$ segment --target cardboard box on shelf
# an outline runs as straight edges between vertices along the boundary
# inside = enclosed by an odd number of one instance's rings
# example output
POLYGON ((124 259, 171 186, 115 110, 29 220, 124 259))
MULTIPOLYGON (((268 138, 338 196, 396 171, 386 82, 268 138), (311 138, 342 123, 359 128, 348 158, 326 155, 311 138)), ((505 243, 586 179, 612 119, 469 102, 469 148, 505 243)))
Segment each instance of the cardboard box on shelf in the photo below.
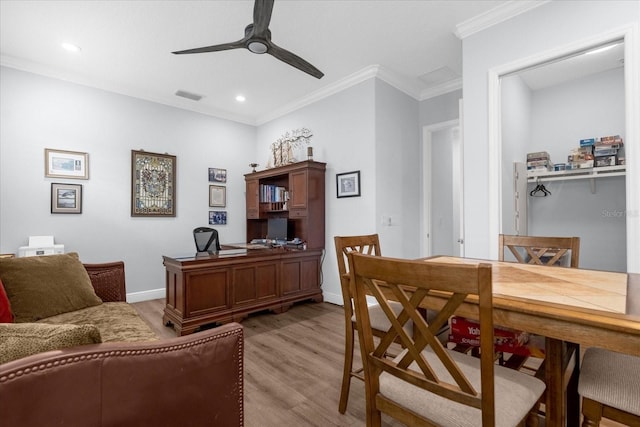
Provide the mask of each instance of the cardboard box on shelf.
POLYGON ((527 161, 544 160, 549 160, 550 158, 549 153, 545 151, 540 151, 542 152, 537 152, 527 153, 527 161))
POLYGON ((611 155, 613 156, 608 156, 596 157, 594 166, 596 167, 615 166, 617 163, 617 156, 615 155, 611 155))
POLYGON ((580 142, 580 146, 591 146, 595 144, 596 142, 596 138, 589 138, 585 139, 581 139, 580 142))
POLYGON ((568 162, 566 166, 566 170, 585 169, 594 167, 594 160, 584 160, 586 161, 582 161, 568 162))
POLYGON ((549 160, 539 160, 535 161, 528 161, 527 164, 527 169, 529 170, 534 169, 538 169, 553 170, 553 163, 549 160))

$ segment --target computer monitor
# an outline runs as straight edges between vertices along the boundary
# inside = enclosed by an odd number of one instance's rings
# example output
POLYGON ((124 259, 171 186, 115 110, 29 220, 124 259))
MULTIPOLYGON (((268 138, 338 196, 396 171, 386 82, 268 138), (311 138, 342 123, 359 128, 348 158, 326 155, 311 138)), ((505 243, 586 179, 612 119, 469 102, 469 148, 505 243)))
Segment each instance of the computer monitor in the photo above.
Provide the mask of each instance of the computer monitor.
POLYGON ((267 225, 267 234, 266 238, 271 240, 282 241, 286 241, 288 236, 287 231, 287 218, 269 218, 267 225))

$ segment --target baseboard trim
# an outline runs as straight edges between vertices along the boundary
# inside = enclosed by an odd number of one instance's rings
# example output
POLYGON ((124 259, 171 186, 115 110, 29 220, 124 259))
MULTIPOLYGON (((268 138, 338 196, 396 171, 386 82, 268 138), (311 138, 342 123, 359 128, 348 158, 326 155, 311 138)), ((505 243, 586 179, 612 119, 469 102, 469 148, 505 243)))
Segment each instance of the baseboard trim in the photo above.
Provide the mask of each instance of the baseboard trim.
POLYGON ((132 303, 145 301, 164 298, 166 297, 166 288, 160 288, 151 290, 137 292, 127 293, 126 298, 128 303, 132 303))
POLYGON ((341 294, 337 294, 329 292, 323 291, 323 298, 324 302, 331 303, 333 304, 342 306, 344 304, 343 299, 341 294))

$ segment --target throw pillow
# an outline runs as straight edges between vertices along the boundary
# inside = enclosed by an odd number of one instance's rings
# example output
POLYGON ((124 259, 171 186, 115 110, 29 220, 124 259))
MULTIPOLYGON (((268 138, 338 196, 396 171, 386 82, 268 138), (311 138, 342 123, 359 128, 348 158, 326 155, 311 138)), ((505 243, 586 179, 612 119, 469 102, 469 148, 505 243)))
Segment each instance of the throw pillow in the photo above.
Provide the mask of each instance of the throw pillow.
POLYGON ((0 281, 0 323, 13 323, 13 315, 11 309, 10 303, 8 299, 7 295, 1 280, 0 281))
POLYGON ((27 323, 0 324, 0 364, 42 352, 81 345, 100 343, 101 339, 100 333, 95 325, 72 325, 66 324, 56 325, 27 323))
POLYGON ((101 304, 102 300, 95 294, 89 277, 76 252, 67 254, 0 259, 0 274, 6 290, 16 322, 34 322, 40 319, 101 304))

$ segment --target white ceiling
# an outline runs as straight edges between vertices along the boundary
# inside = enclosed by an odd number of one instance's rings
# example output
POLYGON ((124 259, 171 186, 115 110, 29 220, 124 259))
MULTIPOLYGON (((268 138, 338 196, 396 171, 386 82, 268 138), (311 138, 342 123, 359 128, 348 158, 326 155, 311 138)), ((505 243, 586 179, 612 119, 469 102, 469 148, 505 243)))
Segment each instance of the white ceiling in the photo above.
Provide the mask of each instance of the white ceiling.
POLYGON ((324 72, 325 76, 318 80, 268 55, 255 55, 244 49, 192 55, 172 55, 173 51, 234 41, 243 37, 245 26, 253 20, 253 0, 219 1, 26 1, 0 0, 0 64, 250 124, 260 124, 285 112, 372 75, 377 75, 419 100, 461 85, 461 39, 455 35, 473 31, 474 26, 486 26, 540 5, 543 1, 494 1, 376 0, 372 1, 304 0, 276 0, 270 26, 274 43, 302 57, 324 72), (198 102, 174 96, 177 90, 203 95, 198 102), (62 42, 73 42, 83 50, 73 55, 60 47, 62 42), (240 93, 247 101, 239 104, 234 98, 240 93))

